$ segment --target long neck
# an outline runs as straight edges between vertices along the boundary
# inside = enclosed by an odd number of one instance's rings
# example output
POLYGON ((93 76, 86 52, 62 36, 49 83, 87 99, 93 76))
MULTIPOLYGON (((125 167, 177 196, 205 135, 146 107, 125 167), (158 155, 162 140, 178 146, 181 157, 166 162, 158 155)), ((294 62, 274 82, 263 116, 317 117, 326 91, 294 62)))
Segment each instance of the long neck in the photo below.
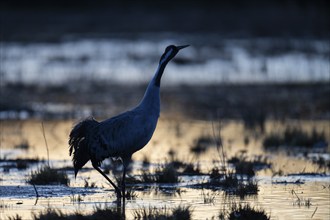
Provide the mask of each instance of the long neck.
POLYGON ((154 82, 157 87, 160 87, 161 78, 165 69, 166 65, 167 65, 168 61, 163 61, 165 62, 160 62, 154 77, 154 82))
POLYGON ((160 109, 160 86, 161 78, 163 74, 165 68, 168 62, 160 62, 158 66, 157 70, 154 76, 150 82, 146 90, 143 98, 140 104, 140 107, 149 109, 148 110, 148 111, 152 111, 158 115, 159 115, 160 109))

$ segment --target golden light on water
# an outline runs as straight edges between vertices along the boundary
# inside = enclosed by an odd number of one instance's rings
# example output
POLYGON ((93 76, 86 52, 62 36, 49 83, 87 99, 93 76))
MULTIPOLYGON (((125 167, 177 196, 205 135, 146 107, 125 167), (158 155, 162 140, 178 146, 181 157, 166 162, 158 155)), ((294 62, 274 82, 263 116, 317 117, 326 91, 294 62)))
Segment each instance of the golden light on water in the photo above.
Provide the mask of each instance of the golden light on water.
MULTIPOLYGON (((310 173, 319 171, 317 166, 302 157, 289 156, 284 153, 273 153, 265 152, 261 145, 262 137, 253 138, 251 131, 245 130, 242 121, 226 120, 221 122, 221 128, 220 132, 227 158, 245 152, 247 157, 262 155, 268 158, 273 163, 272 170, 284 170, 284 176, 279 176, 272 177, 272 171, 268 169, 259 171, 257 177, 259 185, 259 192, 257 196, 247 197, 243 202, 253 204, 271 214, 271 219, 304 219, 312 214, 316 210, 313 219, 325 219, 329 214, 329 189, 328 178, 321 177, 285 176, 292 173, 310 173), (300 199, 310 199, 311 203, 310 207, 297 205, 297 197, 291 193, 293 189, 300 199), (243 141, 247 135, 251 139, 247 144, 243 141), (293 184, 300 181, 304 184, 293 184)), ((48 206, 60 209, 63 213, 72 213, 79 209, 85 214, 91 213, 96 205, 114 205, 115 196, 111 188, 100 174, 92 169, 81 171, 75 181, 73 171, 67 170, 70 180, 70 187, 61 186, 37 187, 41 196, 36 206, 33 187, 25 182, 30 172, 41 166, 37 165, 22 171, 11 169, 5 172, 3 167, 0 185, 1 190, 11 190, 20 194, 1 197, 1 218, 7 218, 18 214, 27 219, 31 219, 31 213, 37 213, 48 206), (96 183, 97 188, 93 189, 78 188, 84 186, 85 180, 96 183), (83 200, 79 202, 74 200, 80 195, 83 200), (48 191, 55 187, 53 193, 48 191)), ((202 136, 214 137, 219 132, 219 123, 215 122, 184 120, 173 120, 169 118, 161 118, 152 140, 145 148, 133 155, 134 169, 130 175, 141 175, 141 161, 147 157, 152 164, 151 169, 170 160, 171 156, 167 153, 173 151, 177 159, 188 162, 198 163, 203 172, 208 173, 214 165, 215 161, 219 161, 219 154, 216 147, 212 147, 204 153, 199 155, 193 154, 190 149, 198 138, 202 136)), ((205 177, 196 176, 192 178, 181 176, 182 183, 177 186, 180 190, 180 195, 175 192, 170 194, 172 186, 162 193, 154 191, 146 192, 137 190, 137 198, 128 202, 126 208, 127 218, 133 217, 133 211, 140 208, 156 205, 170 207, 183 204, 193 206, 193 219, 203 219, 218 215, 220 209, 228 207, 227 205, 234 200, 240 201, 239 198, 228 199, 222 190, 214 191, 205 189, 205 193, 215 196, 214 203, 210 204, 203 203, 202 190, 186 187, 190 184, 201 182, 205 177)), ((37 158, 47 160, 47 151, 40 120, 29 120, 27 121, 1 121, 1 158, 11 159, 22 158, 37 158), (25 142, 29 146, 26 150, 16 147, 25 142)), ((49 149, 50 165, 56 167, 72 167, 71 160, 68 154, 68 135, 74 123, 73 121, 54 121, 43 121, 46 139, 49 149)), ((328 121, 289 121, 290 125, 297 124, 310 131, 315 128, 329 135, 328 121)), ((283 129, 285 124, 269 120, 266 124, 266 133, 276 129, 283 129)), ((92 168, 88 162, 87 167, 92 168)))

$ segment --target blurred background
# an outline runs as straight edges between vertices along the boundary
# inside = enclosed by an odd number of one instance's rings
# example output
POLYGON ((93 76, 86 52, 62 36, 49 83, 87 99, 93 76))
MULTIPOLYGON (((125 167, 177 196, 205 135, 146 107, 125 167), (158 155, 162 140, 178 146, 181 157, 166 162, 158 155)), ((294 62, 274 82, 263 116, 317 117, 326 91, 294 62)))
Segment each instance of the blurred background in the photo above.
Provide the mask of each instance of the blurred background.
MULTIPOLYGON (((179 53, 168 65, 162 78, 161 93, 161 115, 156 131, 148 145, 133 156, 130 173, 139 179, 148 172, 152 175, 166 164, 183 164, 178 169, 181 183, 166 184, 174 189, 172 194, 160 195, 160 187, 144 189, 138 192, 137 200, 128 204, 129 211, 153 206, 169 208, 174 204, 191 206, 196 219, 215 219, 220 207, 228 211, 228 195, 222 189, 206 191, 188 186, 193 183, 211 182, 224 174, 229 174, 230 180, 235 173, 242 182, 246 173, 253 182, 254 192, 247 191, 247 202, 263 207, 271 214, 272 219, 325 219, 329 216, 330 130, 330 6, 330 0, 251 0, 216 1, 206 0, 129 1, 55 0, 1 0, 0 8, 0 219, 19 219, 18 214, 25 219, 31 218, 31 213, 52 206, 66 213, 82 210, 85 215, 95 211, 95 204, 110 204, 112 192, 102 176, 93 170, 89 162, 76 178, 68 151, 68 137, 74 123, 92 114, 98 120, 108 118, 138 105, 148 83, 155 73, 160 57, 168 45, 191 45, 179 53), (56 173, 65 173, 69 187, 58 185, 37 186, 41 197, 38 206, 34 200, 36 194, 29 181, 30 177, 41 170, 42 165, 54 168, 56 173), (183 168, 195 171, 182 172, 183 168), (73 193, 79 194, 78 200, 73 193)), ((120 165, 114 164, 112 160, 106 160, 101 167, 112 174, 121 175, 120 165)))
POLYGON ((156 70, 160 56, 168 44, 191 44, 189 48, 181 52, 167 68, 162 81, 163 114, 170 116, 181 116, 206 119, 216 116, 226 118, 245 118, 253 115, 262 118, 281 118, 330 119, 330 105, 326 97, 330 94, 329 83, 330 79, 329 62, 330 47, 329 42, 330 30, 329 1, 309 1, 305 0, 289 1, 226 1, 222 2, 206 1, 97 1, 84 0, 78 1, 27 1, 13 0, 1 2, 1 31, 0 64, 1 88, 0 119, 55 118, 69 119, 85 117, 92 114, 98 118, 104 118, 122 111, 135 105, 142 96, 146 85, 156 70))

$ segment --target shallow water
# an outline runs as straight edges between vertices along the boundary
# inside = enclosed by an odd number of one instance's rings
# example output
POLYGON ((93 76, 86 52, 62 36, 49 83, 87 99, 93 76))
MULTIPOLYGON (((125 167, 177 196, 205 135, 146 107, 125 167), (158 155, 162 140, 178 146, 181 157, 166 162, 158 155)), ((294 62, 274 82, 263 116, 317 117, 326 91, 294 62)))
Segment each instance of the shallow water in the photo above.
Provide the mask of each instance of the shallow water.
MULTIPOLYGON (((284 175, 272 177, 272 171, 268 169, 258 171, 256 177, 259 187, 258 195, 245 197, 244 201, 235 196, 226 196, 222 190, 200 190, 192 185, 206 180, 208 176, 180 176, 181 183, 175 184, 141 184, 148 187, 144 190, 139 190, 139 184, 136 190, 137 197, 132 200, 128 200, 126 206, 126 215, 128 219, 133 218, 133 211, 144 207, 155 206, 161 208, 169 208, 181 205, 188 205, 192 207, 193 213, 193 219, 210 219, 218 216, 220 210, 224 209, 228 210, 229 204, 234 201, 239 201, 264 209, 274 219, 328 219, 330 212, 330 198, 329 171, 324 175, 285 175, 289 174, 321 172, 319 168, 304 157, 282 153, 274 153, 264 152, 261 146, 260 137, 251 139, 248 145, 244 144, 244 137, 252 134, 245 130, 243 124, 239 121, 224 121, 222 125, 221 134, 228 159, 243 149, 248 156, 262 155, 269 158, 273 165, 274 170, 283 169, 284 175), (204 195, 215 198, 212 203, 204 203, 204 195), (302 204, 305 201, 310 201, 309 205, 302 204)), ((48 207, 56 208, 65 213, 72 213, 78 210, 86 214, 92 212, 96 206, 102 206, 106 205, 116 207, 114 192, 103 177, 93 169, 83 169, 75 180, 67 145, 67 136, 72 126, 73 121, 44 121, 44 127, 47 144, 49 148, 50 165, 56 168, 70 167, 64 171, 68 174, 70 181, 70 187, 56 185, 46 186, 36 186, 40 197, 37 201, 34 188, 25 182, 29 174, 41 167, 42 163, 32 165, 24 170, 18 170, 8 162, 0 164, 1 177, 0 186, 0 218, 5 219, 18 213, 24 219, 32 219, 32 213, 36 214, 48 207), (96 183, 96 188, 84 188, 85 178, 90 183, 96 183), (77 201, 79 194, 82 201, 77 201)), ((189 149, 197 138, 203 135, 213 135, 213 131, 218 129, 217 125, 204 121, 173 120, 161 117, 156 131, 152 140, 146 147, 133 156, 132 170, 130 175, 140 175, 143 167, 142 162, 143 158, 147 155, 151 163, 150 170, 156 169, 158 165, 170 160, 169 151, 174 149, 176 158, 185 161, 199 163, 201 170, 206 173, 219 161, 218 153, 215 147, 211 147, 206 153, 199 156, 193 155, 189 149)), ((39 158, 47 160, 47 151, 40 121, 34 120, 27 121, 1 121, 1 158, 11 159, 22 158, 39 158), (26 141, 30 147, 26 149, 18 149, 14 146, 26 141)), ((290 121, 289 124, 298 123, 306 130, 310 130, 315 127, 329 135, 329 127, 326 121, 313 122, 307 121, 290 121)), ((266 131, 270 132, 272 128, 280 129, 281 124, 270 120, 266 125, 266 131)), ((91 168, 89 162, 86 167, 91 168)))

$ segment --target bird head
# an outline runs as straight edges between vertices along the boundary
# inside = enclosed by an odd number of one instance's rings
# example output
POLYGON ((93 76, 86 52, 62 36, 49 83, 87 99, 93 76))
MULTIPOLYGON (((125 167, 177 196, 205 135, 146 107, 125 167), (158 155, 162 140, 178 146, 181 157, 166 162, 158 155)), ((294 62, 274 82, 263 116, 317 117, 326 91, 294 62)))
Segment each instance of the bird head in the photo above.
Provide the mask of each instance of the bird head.
POLYGON ((170 61, 171 59, 175 57, 175 56, 179 51, 180 50, 189 46, 189 45, 178 46, 170 45, 168 47, 167 46, 163 55, 162 55, 160 59, 160 63, 166 63, 170 61))

